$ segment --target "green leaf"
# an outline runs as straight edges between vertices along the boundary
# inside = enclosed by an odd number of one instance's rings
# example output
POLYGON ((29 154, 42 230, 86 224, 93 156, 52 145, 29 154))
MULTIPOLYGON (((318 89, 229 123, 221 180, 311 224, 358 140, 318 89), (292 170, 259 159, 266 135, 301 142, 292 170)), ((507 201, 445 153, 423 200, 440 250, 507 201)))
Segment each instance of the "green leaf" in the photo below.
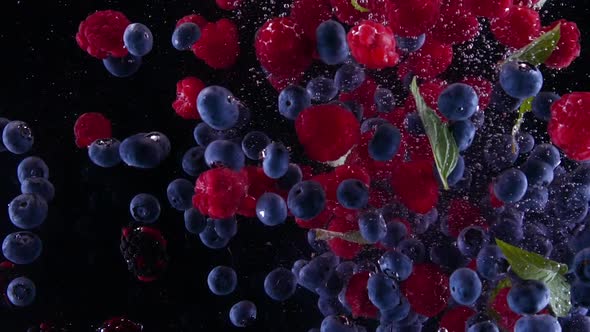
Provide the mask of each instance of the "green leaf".
POLYGON ((512 153, 516 153, 517 142, 516 137, 524 120, 524 115, 532 110, 532 103, 533 97, 531 97, 524 100, 521 105, 518 112, 518 117, 513 127, 512 128, 512 153))
POLYGON ((531 64, 537 66, 545 62, 550 56, 554 50, 560 38, 560 24, 557 24, 553 29, 541 35, 526 46, 510 55, 503 63, 510 61, 515 61, 526 62, 531 64))
POLYGON ((416 80, 415 76, 411 84, 410 89, 415 99, 418 112, 423 124, 431 146, 437 169, 443 184, 444 189, 449 189, 447 178, 456 166, 458 160, 459 154, 458 148, 453 136, 446 124, 444 124, 435 112, 429 108, 421 95, 416 80))
POLYGON ((370 244, 362 236, 359 231, 356 231, 344 233, 331 231, 323 229, 313 229, 316 235, 316 239, 321 240, 327 240, 325 241, 331 240, 335 238, 339 238, 346 241, 359 244, 370 244))
POLYGON ((351 3, 354 8, 358 11, 364 13, 369 12, 370 10, 361 6, 358 2, 358 0, 351 0, 351 3))
POLYGON ((560 317, 567 315, 571 307, 570 296, 570 286, 563 275, 568 271, 567 265, 553 261, 535 253, 529 252, 509 244, 496 238, 496 243, 508 261, 513 271, 522 279, 542 281, 547 286, 550 292, 550 302, 551 308, 556 315, 560 317))

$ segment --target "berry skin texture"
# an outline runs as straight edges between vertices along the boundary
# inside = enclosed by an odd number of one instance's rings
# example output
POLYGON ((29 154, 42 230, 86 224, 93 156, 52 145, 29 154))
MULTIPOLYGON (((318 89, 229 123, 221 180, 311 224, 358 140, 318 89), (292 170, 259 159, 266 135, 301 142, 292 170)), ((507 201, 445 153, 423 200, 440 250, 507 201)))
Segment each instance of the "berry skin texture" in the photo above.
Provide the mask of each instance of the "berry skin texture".
POLYGON ((191 22, 186 22, 176 27, 171 38, 171 42, 174 48, 180 51, 182 51, 191 49, 195 42, 199 40, 201 36, 201 31, 200 27, 196 24, 191 22))
POLYGON ((548 122, 551 118, 551 106, 553 103, 561 98, 559 95, 553 92, 541 92, 535 96, 532 102, 532 111, 536 118, 548 122))
POLYGON ((541 24, 538 12, 529 8, 517 6, 511 6, 506 15, 500 18, 492 20, 491 25, 491 30, 494 36, 499 42, 508 47, 515 48, 522 48, 539 36, 541 32, 541 24))
MULTIPOLYGON (((17 227, 23 229, 32 229, 41 225, 47 217, 48 211, 48 206, 46 200, 38 194, 26 194, 26 193, 18 196, 11 201, 8 207, 8 212, 11 222, 17 227)), ((25 181, 31 180, 29 178, 25 181)))
POLYGON ((233 325, 237 327, 246 327, 253 324, 256 319, 257 315, 257 309, 254 303, 250 301, 244 300, 233 305, 230 310, 229 314, 230 320, 233 325))
POLYGON ((157 198, 150 194, 140 193, 133 197, 130 203, 129 209, 130 213, 134 220, 138 222, 149 223, 153 223, 159 218, 161 210, 160 204, 157 198))
POLYGON ((79 46, 90 55, 103 60, 109 56, 118 57, 122 57, 127 56, 128 52, 124 45, 123 39, 123 35, 126 28, 131 22, 127 19, 123 13, 112 10, 106 10, 102 11, 98 11, 88 16, 85 20, 80 23, 76 36, 76 40, 79 46))
POLYGON ((358 221, 360 233, 365 240, 370 243, 375 243, 385 236, 387 230, 385 222, 381 214, 377 211, 365 211, 359 215, 358 221))
POLYGON ((323 22, 330 19, 332 16, 332 10, 329 0, 294 0, 291 6, 290 18, 301 27, 306 37, 312 41, 316 40, 316 32, 319 25, 323 22))
POLYGON ((217 266, 210 271, 207 278, 207 283, 210 291, 216 295, 227 295, 233 292, 237 285, 237 275, 235 271, 231 267, 223 266, 217 266))
POLYGON ((494 195, 500 200, 505 203, 513 203, 519 201, 524 195, 528 187, 528 183, 526 175, 522 171, 512 168, 501 173, 496 180, 494 186, 494 195))
POLYGON ((298 139, 304 148, 307 155, 314 160, 324 162, 337 160, 348 152, 360 139, 360 125, 353 113, 344 108, 334 104, 324 104, 310 107, 301 112, 298 116, 295 122, 295 127, 298 139), (325 125, 330 122, 330 126, 325 125))
POLYGON ((387 310, 392 309, 400 303, 400 293, 399 288, 395 281, 383 273, 374 273, 369 278, 367 284, 368 295, 371 303, 381 310, 387 310))
POLYGON ((469 12, 469 10, 462 1, 443 1, 440 15, 437 23, 430 33, 435 39, 447 44, 459 44, 470 40, 476 36, 480 29, 477 17, 469 12))
POLYGON ((295 120, 299 114, 305 109, 311 106, 311 97, 305 88, 295 85, 291 85, 282 90, 279 95, 278 102, 278 107, 279 113, 289 120, 295 120))
POLYGON ((411 275, 413 267, 412 261, 409 257, 402 253, 396 250, 390 250, 385 252, 378 261, 381 271, 391 278, 401 281, 405 280, 411 275))
MULTIPOLYGON (((468 307, 464 306, 459 306, 451 309, 446 312, 442 317, 439 324, 439 329, 444 328, 449 332, 465 332, 468 319, 475 314, 475 311, 468 307)), ((493 332, 491 331, 479 331, 482 332, 493 332)))
POLYGON ((560 38, 555 49, 551 54, 549 58, 545 61, 545 65, 550 68, 557 69, 562 69, 567 67, 579 56, 581 51, 580 38, 581 34, 575 22, 566 21, 562 19, 554 22, 547 27, 543 28, 542 31, 546 32, 554 28, 558 24, 560 24, 560 38))
POLYGON ((139 23, 132 23, 127 26, 124 32, 123 38, 125 46, 130 54, 141 57, 146 55, 152 50, 153 44, 153 37, 152 33, 148 27, 143 24, 139 23))
POLYGON ((113 138, 107 138, 105 139, 98 139, 93 142, 88 148, 88 152, 89 158, 95 165, 105 168, 113 167, 117 165, 121 162, 119 151, 120 143, 117 139, 113 138))
POLYGON ((349 54, 349 50, 346 38, 346 32, 343 26, 338 22, 334 20, 326 20, 319 25, 315 33, 317 52, 320 58, 325 64, 332 65, 342 64, 347 59, 349 54))
POLYGON ((34 142, 34 137, 31 129, 27 123, 20 121, 10 121, 4 128, 2 132, 2 136, 1 140, 7 150, 15 154, 22 154, 26 153, 31 150, 34 142))
POLYGON ((464 151, 471 146, 474 138, 476 129, 472 122, 468 120, 464 120, 462 121, 458 121, 453 123, 450 127, 451 130, 459 151, 464 151))
POLYGON ((345 296, 347 304, 350 306, 353 317, 376 318, 379 309, 371 303, 367 290, 368 282, 370 276, 369 272, 365 271, 353 275, 350 279, 346 288, 345 296))
POLYGON ((545 314, 541 315, 525 316, 519 319, 516 323, 514 330, 514 332, 533 332, 538 331, 557 332, 561 332, 562 329, 558 321, 555 317, 545 314))
POLYGON ((41 255, 42 249, 42 243, 40 238, 36 234, 26 231, 22 231, 20 232, 15 232, 7 235, 2 242, 2 253, 7 260, 19 265, 24 265, 32 263, 41 255))
POLYGON ((574 265, 572 269, 580 281, 587 283, 590 283, 590 247, 582 250, 577 253, 574 258, 574 265))
POLYGON ((527 314, 531 315, 539 312, 549 304, 549 290, 542 281, 531 280, 524 280, 524 281, 517 283, 511 287, 507 297, 508 305, 513 312, 520 314, 527 314))
POLYGON ((465 120, 472 116, 478 110, 478 97, 475 91, 471 86, 461 83, 455 83, 446 87, 438 97, 438 106, 439 110, 448 120, 457 121, 465 120))
POLYGON ((370 69, 381 69, 395 66, 399 60, 399 56, 396 52, 396 43, 393 33, 390 28, 386 27, 381 24, 371 21, 362 21, 361 23, 350 30, 347 35, 347 40, 353 57, 356 61, 370 69))
POLYGON ((142 62, 142 58, 129 53, 125 56, 120 58, 112 57, 108 57, 102 60, 104 66, 107 71, 114 76, 120 78, 124 78, 129 77, 136 73, 139 69, 142 62))
POLYGON ((523 99, 537 95, 543 86, 543 76, 539 69, 526 63, 511 61, 502 66, 499 77, 501 87, 511 97, 523 99))
POLYGON ((227 69, 233 66, 237 60, 239 53, 238 29, 234 22, 228 19, 223 18, 216 22, 212 22, 207 24, 201 28, 201 38, 193 44, 192 49, 195 56, 203 61, 209 66, 215 69, 227 69))
POLYGON ((302 181, 293 186, 289 192, 287 202, 290 212, 297 218, 303 220, 309 220, 315 218, 324 210, 326 203, 326 196, 324 190, 318 182, 312 181, 302 181))
POLYGON ((276 301, 284 301, 293 295, 296 289, 297 285, 297 278, 293 272, 285 268, 277 268, 272 271, 265 277, 264 284, 264 288, 267 295, 276 301))
POLYGON ((24 182, 27 178, 34 177, 38 177, 46 179, 50 178, 49 177, 49 169, 45 162, 40 158, 35 156, 31 156, 22 160, 17 167, 17 176, 20 183, 24 182))
POLYGON ((471 6, 471 10, 475 15, 488 18, 495 18, 502 17, 507 15, 512 4, 512 0, 491 0, 489 1, 470 1, 471 6))
POLYGON ((379 125, 375 131, 373 136, 369 142, 368 147, 369 156, 374 160, 384 162, 392 160, 399 150, 402 138, 400 130, 388 123, 379 125))
POLYGON ((442 3, 442 0, 426 0, 414 1, 394 0, 392 2, 395 9, 390 11, 389 19, 391 28, 397 35, 405 37, 410 36, 418 36, 426 32, 435 25, 439 17, 442 3))
POLYGON ((232 128, 237 123, 239 116, 239 109, 237 100, 229 90, 220 86, 210 86, 203 89, 198 93, 197 100, 197 109, 204 122, 214 129, 219 130, 224 130, 232 128))
POLYGON ((80 148, 86 148, 93 142, 98 139, 103 139, 110 138, 112 134, 111 123, 103 114, 94 112, 85 113, 78 117, 74 125, 75 144, 80 148))
POLYGON ((451 45, 442 43, 432 38, 427 38, 425 44, 417 51, 410 54, 407 59, 398 66, 398 77, 403 78, 410 72, 423 79, 430 79, 435 77, 444 72, 451 64, 453 57, 453 50, 451 45))
POLYGON ((7 298, 14 306, 21 307, 25 307, 31 305, 35 299, 36 295, 36 287, 34 283, 29 279, 25 277, 18 277, 10 281, 7 288, 6 293, 7 298))
POLYGON ((459 268, 452 273, 449 280, 450 283, 451 295, 455 301, 463 305, 470 305, 474 304, 481 294, 482 288, 482 284, 476 272, 468 268, 459 268))
POLYGON ((273 226, 281 224, 285 222, 288 213, 286 204, 284 200, 280 195, 273 193, 268 192, 261 195, 258 199, 256 203, 256 215, 259 220, 264 224, 268 226, 273 226))
POLYGON ((449 277, 441 271, 436 265, 429 263, 423 263, 421 264, 414 264, 413 272, 408 279, 401 284, 402 288, 402 292, 409 302, 412 308, 417 313, 429 317, 433 317, 446 308, 448 299, 450 297, 449 286, 449 277))
POLYGON ((198 120, 200 117, 197 107, 197 97, 201 91, 205 88, 205 84, 202 81, 195 77, 187 77, 176 83, 176 98, 171 107, 175 110, 176 114, 185 119, 191 119, 198 120))
POLYGON ((222 166, 227 167, 235 171, 241 170, 245 164, 245 157, 239 145, 229 140, 215 140, 206 147, 204 155, 205 161, 209 167, 215 167, 222 166))
POLYGON ((437 180, 434 175, 432 162, 424 160, 418 160, 399 165, 397 170, 392 175, 392 184, 394 191, 399 199, 407 208, 417 213, 424 214, 430 211, 436 205, 439 196, 437 180))
POLYGON ((55 195, 55 191, 54 187, 52 183, 46 179, 37 177, 32 177, 25 180, 21 185, 21 192, 24 194, 34 194, 38 195, 48 202, 53 200, 55 195))
POLYGON ((338 185, 337 192, 337 198, 339 203, 343 206, 348 209, 359 209, 364 207, 368 202, 369 195, 368 194, 368 188, 362 181, 355 179, 348 179, 343 181, 338 185))
POLYGON ((568 158, 578 161, 590 160, 590 129, 587 125, 590 120, 590 112, 587 111, 590 107, 590 92, 574 92, 574 93, 563 95, 561 99, 553 103, 551 107, 551 117, 547 130, 552 142, 564 152, 568 158))
MULTIPOLYGON (((339 238, 335 238, 328 241, 328 245, 333 253, 337 256, 346 259, 353 259, 361 251, 362 247, 360 244, 354 243, 339 238)), ((344 233, 352 231, 358 231, 359 227, 357 222, 353 220, 348 220, 344 218, 338 217, 334 217, 331 221, 329 225, 328 230, 336 232, 340 232, 344 233)))
POLYGON ((242 172, 235 172, 226 168, 215 168, 202 173, 196 181, 195 190, 195 194, 193 197, 193 206, 201 212, 201 214, 210 216, 211 218, 222 219, 231 217, 237 212, 243 199, 246 195, 247 176, 242 172))

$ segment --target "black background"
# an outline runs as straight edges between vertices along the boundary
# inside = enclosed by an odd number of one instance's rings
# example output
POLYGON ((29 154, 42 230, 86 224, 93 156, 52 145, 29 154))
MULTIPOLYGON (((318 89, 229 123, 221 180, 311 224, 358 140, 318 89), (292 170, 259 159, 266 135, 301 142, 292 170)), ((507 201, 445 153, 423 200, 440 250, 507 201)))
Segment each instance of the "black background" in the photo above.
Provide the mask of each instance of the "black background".
MULTIPOLYGON (((251 128, 264 129, 275 139, 293 143, 293 129, 276 112, 276 92, 266 83, 253 54, 252 42, 255 29, 272 16, 287 12, 283 1, 249 0, 238 13, 225 12, 216 8, 213 0, 174 1, 53 1, 11 0, 0 8, 2 60, 0 100, 0 116, 26 121, 33 127, 36 141, 31 154, 41 156, 50 167, 50 179, 56 187, 56 199, 50 203, 50 217, 37 232, 43 240, 44 250, 41 258, 30 266, 19 267, 18 272, 31 277, 38 287, 38 298, 33 306, 23 309, 0 308, 0 331, 21 331, 44 320, 71 321, 75 331, 85 331, 110 317, 124 315, 145 324, 145 331, 231 331, 228 314, 231 304, 243 299, 253 300, 258 306, 258 320, 252 331, 303 331, 320 325, 321 317, 315 308, 317 298, 300 289, 287 303, 277 304, 264 295, 263 284, 265 274, 278 265, 289 267, 295 259, 311 256, 303 232, 291 223, 271 230, 252 220, 240 221, 238 236, 231 241, 227 249, 216 251, 205 248, 197 237, 184 232, 182 214, 169 208, 165 194, 166 184, 178 177, 191 178, 182 172, 180 162, 183 152, 194 144, 191 133, 196 122, 183 120, 175 115, 170 105, 175 98, 175 82, 188 75, 197 76, 206 83, 225 86, 249 106, 253 114, 251 128), (110 76, 100 62, 79 50, 74 38, 79 22, 92 12, 101 9, 115 9, 124 12, 131 21, 144 23, 151 28, 155 38, 154 51, 145 57, 141 70, 131 78, 121 79, 110 76), (91 165, 85 151, 75 148, 72 129, 76 118, 84 112, 102 112, 112 121, 114 136, 120 139, 138 132, 161 131, 169 136, 173 146, 171 156, 158 169, 144 171, 121 166, 109 170, 91 165), (129 223, 128 203, 135 193, 150 192, 159 198, 164 208, 157 225, 169 240, 170 265, 168 273, 159 281, 147 284, 136 281, 127 271, 118 249, 121 228, 129 223), (176 19, 193 12, 200 13, 212 22, 223 16, 235 19, 239 27, 242 54, 233 69, 226 71, 213 71, 188 52, 178 52, 171 47, 170 38, 176 19), (213 296, 207 289, 206 276, 209 270, 220 263, 235 267, 239 277, 238 290, 226 297, 213 296)), ((590 79, 586 65, 589 60, 590 4, 588 0, 565 1, 549 0, 543 15, 544 25, 560 17, 577 22, 582 32, 583 49, 581 58, 561 73, 545 71, 545 88, 563 93, 590 89, 590 79)), ((4 153, 0 157, 0 205, 5 206, 20 192, 15 167, 23 157, 4 153)), ((5 211, 0 216, 1 237, 15 230, 5 211)), ((292 145, 294 156, 299 155, 299 147, 292 145)))

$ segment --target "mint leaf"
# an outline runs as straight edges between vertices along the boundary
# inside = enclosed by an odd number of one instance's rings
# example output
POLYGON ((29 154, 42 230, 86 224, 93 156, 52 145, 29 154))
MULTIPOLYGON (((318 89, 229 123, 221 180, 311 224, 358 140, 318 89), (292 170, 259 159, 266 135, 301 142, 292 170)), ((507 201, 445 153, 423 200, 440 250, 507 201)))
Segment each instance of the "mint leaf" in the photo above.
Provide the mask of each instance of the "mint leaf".
POLYGON ((560 38, 560 24, 557 24, 553 29, 541 35, 526 46, 510 55, 503 63, 510 61, 515 61, 526 62, 536 66, 540 65, 546 61, 554 50, 560 38))
POLYGON ((351 0, 351 5, 358 11, 362 13, 370 12, 369 11, 369 9, 362 7, 358 2, 358 0, 351 0))
POLYGON ((509 244, 496 238, 496 243, 508 261, 513 271, 522 279, 542 281, 547 286, 550 292, 550 302, 551 308, 556 315, 560 317, 566 316, 571 308, 570 295, 570 286, 563 275, 568 271, 567 265, 553 261, 535 253, 529 252, 509 244))
POLYGON ((344 233, 331 231, 323 229, 313 229, 316 235, 316 239, 321 240, 327 240, 325 241, 331 240, 335 238, 339 238, 346 241, 359 244, 370 244, 362 236, 359 231, 356 231, 344 233))
POLYGON ((417 109, 430 143, 438 172, 442 181, 444 189, 449 189, 447 179, 449 175, 455 167, 458 161, 459 153, 457 145, 447 125, 443 123, 436 113, 431 109, 427 105, 420 93, 415 76, 411 84, 410 89, 416 102, 417 109))
POLYGON ((521 126, 524 121, 524 115, 532 110, 532 103, 533 97, 532 97, 525 99, 520 106, 518 113, 518 117, 512 129, 512 153, 516 153, 517 142, 516 137, 516 136, 519 131, 521 126))

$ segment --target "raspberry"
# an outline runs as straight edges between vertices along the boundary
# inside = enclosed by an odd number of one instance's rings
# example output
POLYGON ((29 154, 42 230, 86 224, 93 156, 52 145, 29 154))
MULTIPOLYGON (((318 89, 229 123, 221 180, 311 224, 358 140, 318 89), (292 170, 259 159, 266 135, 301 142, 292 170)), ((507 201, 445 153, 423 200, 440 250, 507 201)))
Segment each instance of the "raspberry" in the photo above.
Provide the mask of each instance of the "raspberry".
POLYGON ((314 160, 324 162, 337 160, 348 152, 353 146, 359 142, 360 134, 360 126, 354 114, 346 109, 335 104, 328 104, 309 107, 300 113, 295 122, 295 128, 299 141, 303 146, 307 155, 314 160))
POLYGON ((184 23, 194 23, 202 29, 208 24, 208 22, 203 16, 196 14, 191 14, 181 18, 181 19, 177 21, 176 26, 177 27, 184 23))
POLYGON ((352 101, 358 102, 363 108, 363 114, 364 118, 368 118, 376 116, 377 112, 376 103, 375 105, 374 96, 375 92, 378 86, 375 82, 371 77, 367 76, 362 84, 358 88, 351 92, 346 93, 344 92, 339 94, 339 100, 343 102, 352 101))
POLYGON ((246 195, 247 187, 247 177, 245 172, 235 172, 226 168, 215 168, 202 173, 196 181, 195 194, 193 197, 193 204, 203 215, 207 215, 215 219, 222 219, 231 217, 237 212, 243 199, 246 195))
POLYGON ((453 56, 453 50, 451 46, 440 42, 431 38, 427 39, 425 43, 417 52, 411 53, 406 60, 398 65, 398 77, 403 78, 409 73, 412 73, 420 78, 427 79, 433 78, 445 71, 451 64, 453 56))
POLYGON ((172 103, 172 107, 179 116, 185 119, 193 119, 197 120, 200 119, 196 103, 197 97, 200 91, 205 88, 205 84, 202 81, 195 77, 186 77, 178 82, 176 86, 176 100, 172 103))
POLYGON ((87 148, 93 142, 98 139, 111 138, 112 136, 111 122, 103 114, 95 112, 88 113, 85 113, 78 117, 74 125, 75 144, 80 148, 87 148))
POLYGON ((440 268, 433 264, 429 263, 423 263, 421 264, 414 264, 412 273, 408 279, 401 284, 402 291, 408 300, 412 308, 417 313, 429 317, 434 317, 446 308, 448 300, 450 296, 449 286, 449 278, 440 268))
POLYGON ((466 331, 466 325, 467 321, 471 316, 475 314, 475 311, 468 307, 464 306, 460 306, 451 309, 446 312, 442 317, 439 324, 439 329, 445 328, 449 332, 462 332, 466 331))
POLYGON ((522 316, 513 312, 510 308, 507 302, 507 298, 510 288, 508 287, 500 290, 496 296, 491 306, 494 311, 498 314, 499 319, 496 323, 502 328, 511 331, 513 330, 517 320, 522 316))
POLYGON ((488 189, 490 199, 490 203, 493 208, 498 208, 503 206, 504 204, 503 202, 498 199, 495 195, 494 191, 493 187, 494 188, 493 182, 489 184, 488 189))
POLYGON ((437 181, 434 175, 433 165, 431 161, 423 160, 413 161, 399 164, 396 170, 392 175, 392 185, 398 199, 408 208, 414 212, 424 214, 431 210, 437 203, 439 194, 437 181))
POLYGON ((332 16, 332 9, 329 0, 295 0, 293 2, 290 17, 294 22, 302 28, 306 37, 310 40, 315 41, 316 39, 316 28, 323 22, 330 19, 332 16))
POLYGON ((266 22, 257 32, 255 38, 255 50, 257 58, 262 66, 269 74, 278 75, 282 78, 295 76, 301 72, 305 71, 312 61, 313 45, 304 36, 303 30, 292 18, 274 18, 266 22))
POLYGON ((475 15, 470 14, 468 8, 465 7, 461 1, 447 0, 443 4, 438 21, 431 32, 432 37, 443 43, 451 45, 465 42, 473 38, 479 31, 479 24, 475 15))
POLYGON ((370 158, 368 151, 368 145, 374 134, 374 130, 370 130, 362 135, 359 143, 351 152, 351 153, 347 159, 347 164, 352 165, 356 165, 365 169, 371 178, 380 178, 387 177, 395 167, 396 164, 402 162, 405 151, 404 134, 402 130, 402 143, 396 155, 392 160, 384 162, 376 161, 370 158))
POLYGON ((370 188, 369 189, 369 205, 372 207, 376 208, 380 208, 391 202, 392 198, 392 194, 390 191, 378 188, 372 187, 370 188))
POLYGON ((334 170, 337 182, 339 183, 345 180, 350 179, 357 179, 365 183, 368 187, 370 184, 370 177, 366 170, 360 166, 352 165, 344 165, 338 167, 334 170))
POLYGON ((80 23, 78 31, 76 35, 76 40, 79 46, 90 55, 97 58, 102 59, 106 58, 110 56, 120 58, 126 56, 128 52, 124 45, 123 39, 123 35, 126 28, 131 22, 127 19, 123 13, 112 10, 105 10, 103 11, 98 11, 88 16, 85 20, 80 23))
POLYGON ((334 214, 331 208, 325 208, 319 215, 314 218, 310 220, 302 220, 295 217, 295 223, 302 228, 308 229, 321 228, 325 228, 332 219, 334 214))
POLYGON ((360 21, 369 19, 370 12, 361 12, 354 8, 350 0, 330 0, 332 10, 334 14, 340 22, 353 26, 359 23, 360 21))
POLYGON ((485 219, 480 214, 479 208, 473 205, 469 202, 463 199, 453 199, 449 204, 449 208, 447 214, 447 223, 446 225, 448 234, 454 237, 458 237, 460 232, 466 227, 475 225, 479 226, 486 227, 485 219))
POLYGON ((303 72, 299 72, 294 74, 288 75, 268 74, 267 79, 274 89, 279 92, 290 85, 296 85, 300 81, 303 76, 303 72))
POLYGON ((369 277, 369 272, 365 271, 352 275, 346 288, 345 298, 347 303, 350 307, 353 315, 353 317, 376 318, 379 310, 372 304, 368 296, 367 285, 369 277))
POLYGON ((471 3, 471 10, 474 15, 490 18, 497 18, 505 16, 508 12, 511 5, 512 0, 490 0, 486 1, 473 0, 471 3))
MULTIPOLYGON (((335 238, 328 241, 327 242, 330 248, 334 254, 342 258, 347 259, 352 259, 362 250, 362 245, 337 238, 335 238)), ((358 231, 358 224, 356 220, 349 220, 339 217, 337 217, 332 219, 328 228, 330 231, 346 233, 347 232, 358 231)))
POLYGON ((513 5, 518 6, 532 7, 540 1, 538 0, 513 0, 513 5))
POLYGON ((240 4, 241 2, 241 0, 215 0, 216 3, 218 7, 224 10, 228 10, 228 11, 236 9, 240 4))
POLYGON ((132 229, 127 228, 123 229, 120 246, 120 250, 130 272, 132 272, 140 281, 147 282, 153 281, 159 278, 165 270, 168 264, 167 243, 158 229, 143 226, 132 229))
POLYGON ((417 0, 413 1, 401 0, 392 1, 395 9, 391 11, 389 19, 391 28, 397 35, 405 37, 408 36, 418 36, 426 32, 435 25, 439 17, 442 0, 417 0))
POLYGON ((339 183, 334 172, 324 173, 313 176, 311 180, 315 181, 321 184, 323 188, 326 195, 327 200, 336 201, 336 195, 337 187, 339 183))
POLYGON ((488 106, 491 98, 493 86, 491 82, 481 77, 470 76, 465 78, 459 83, 463 83, 469 85, 474 89, 478 96, 479 100, 479 110, 485 110, 488 106))
POLYGON ((266 192, 276 192, 276 180, 274 180, 265 175, 262 167, 251 166, 247 166, 243 168, 246 173, 248 186, 247 195, 251 196, 257 200, 260 196, 266 192))
POLYGON ((539 15, 535 10, 524 7, 514 6, 509 8, 509 10, 506 16, 492 20, 491 25, 492 33, 499 42, 506 46, 514 48, 521 48, 525 46, 541 34, 541 25, 539 15))
POLYGON ((560 38, 556 47, 549 58, 545 61, 545 65, 551 68, 558 69, 562 69, 568 67, 580 54, 581 49, 580 40, 580 32, 576 24, 576 23, 568 21, 562 19, 554 22, 550 25, 542 29, 543 33, 553 29, 558 24, 560 24, 560 38))
POLYGON ((227 69, 235 64, 239 54, 238 30, 236 25, 231 20, 223 18, 216 22, 207 24, 201 31, 201 38, 192 46, 192 50, 195 56, 203 61, 209 66, 215 69, 227 69))
POLYGON ((380 69, 396 65, 399 60, 399 56, 396 52, 396 45, 394 35, 390 28, 386 27, 381 24, 372 21, 364 20, 358 25, 352 28, 347 35, 347 39, 351 53, 355 60, 360 63, 371 69, 380 69))
POLYGON ((116 317, 110 319, 106 321, 98 328, 97 332, 140 332, 143 330, 143 326, 128 319, 123 317, 116 317))
POLYGON ((554 144, 563 150, 566 155, 571 159, 578 161, 590 160, 590 129, 587 124, 590 123, 590 92, 575 92, 565 95, 551 105, 551 118, 548 125, 548 132, 551 139, 554 144))

